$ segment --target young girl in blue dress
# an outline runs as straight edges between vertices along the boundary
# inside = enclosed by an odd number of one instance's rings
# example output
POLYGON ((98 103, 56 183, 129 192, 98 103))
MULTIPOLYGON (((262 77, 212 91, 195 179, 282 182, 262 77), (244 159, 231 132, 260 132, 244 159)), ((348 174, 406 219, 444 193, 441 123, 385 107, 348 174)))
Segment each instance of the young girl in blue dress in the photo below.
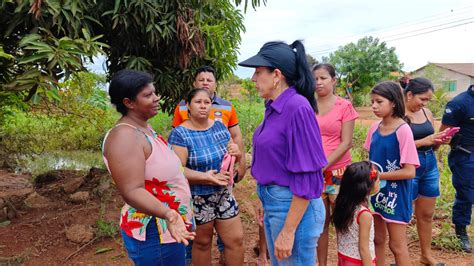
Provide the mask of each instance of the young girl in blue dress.
POLYGON ((381 188, 379 192, 371 197, 371 203, 374 213, 375 237, 375 248, 377 259, 377 265, 385 265, 385 245, 388 231, 389 241, 389 247, 395 258, 396 265, 411 265, 408 251, 406 233, 407 225, 410 221, 412 216, 412 180, 415 176, 419 162, 416 147, 411 129, 405 121, 405 107, 401 87, 395 82, 388 81, 377 84, 371 91, 372 108, 375 115, 383 120, 372 124, 363 147, 369 151, 369 159, 378 166, 380 172, 381 188))

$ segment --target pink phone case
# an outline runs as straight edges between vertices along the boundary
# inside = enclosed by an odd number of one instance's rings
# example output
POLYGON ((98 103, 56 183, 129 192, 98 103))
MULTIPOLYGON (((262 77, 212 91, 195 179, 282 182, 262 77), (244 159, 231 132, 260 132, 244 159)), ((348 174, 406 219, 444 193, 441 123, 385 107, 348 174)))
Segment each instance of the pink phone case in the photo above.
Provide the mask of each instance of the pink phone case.
POLYGON ((234 166, 236 158, 235 156, 232 156, 227 153, 224 156, 221 166, 221 170, 220 171, 221 173, 228 172, 229 172, 230 176, 231 176, 229 184, 229 186, 232 186, 234 182, 233 178, 234 176, 234 166))
POLYGON ((449 129, 447 133, 442 137, 444 138, 451 137, 455 135, 458 131, 459 133, 460 127, 453 127, 449 129))

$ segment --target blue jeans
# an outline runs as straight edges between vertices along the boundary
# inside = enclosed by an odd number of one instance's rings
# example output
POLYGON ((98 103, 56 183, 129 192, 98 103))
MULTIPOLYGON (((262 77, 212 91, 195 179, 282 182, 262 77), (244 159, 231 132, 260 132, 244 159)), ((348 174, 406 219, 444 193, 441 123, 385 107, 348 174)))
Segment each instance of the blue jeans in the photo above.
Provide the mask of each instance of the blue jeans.
POLYGON ((420 166, 416 170, 416 176, 413 180, 413 201, 420 195, 426 197, 437 197, 440 195, 439 186, 439 174, 436 157, 434 151, 430 149, 431 150, 425 151, 418 151, 418 155, 420 163, 420 166))
POLYGON ((319 237, 323 230, 325 219, 325 208, 321 198, 311 200, 296 230, 292 252, 292 255, 286 259, 279 261, 275 258, 274 251, 274 244, 285 222, 290 206, 294 194, 287 187, 275 185, 257 185, 257 192, 262 204, 264 211, 264 228, 269 252, 272 265, 316 265, 316 248, 319 237))
MULTIPOLYGON (((186 263, 187 265, 191 264, 192 260, 192 245, 193 241, 189 241, 189 245, 187 246, 186 247, 186 263)), ((218 234, 217 236, 217 242, 216 240, 217 247, 219 252, 222 253, 224 252, 224 244, 222 240, 218 234)))
POLYGON ((157 228, 156 222, 153 218, 147 225, 146 237, 146 241, 140 241, 128 236, 122 231, 121 231, 125 247, 129 258, 133 260, 135 266, 144 265, 158 265, 162 266, 171 265, 185 265, 185 245, 181 243, 160 244, 160 240, 157 228))
POLYGON ((474 153, 470 154, 460 151, 451 151, 448 157, 448 163, 452 173, 452 183, 456 191, 455 200, 453 207, 453 211, 452 220, 454 225, 466 226, 470 224, 472 212, 472 206, 474 203, 474 153))

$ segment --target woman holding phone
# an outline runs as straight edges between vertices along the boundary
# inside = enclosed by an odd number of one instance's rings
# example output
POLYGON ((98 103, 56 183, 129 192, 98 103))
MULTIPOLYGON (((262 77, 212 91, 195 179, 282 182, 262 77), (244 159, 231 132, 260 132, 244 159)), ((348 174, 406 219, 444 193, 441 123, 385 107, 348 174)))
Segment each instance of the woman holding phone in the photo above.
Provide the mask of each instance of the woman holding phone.
POLYGON ((232 192, 231 170, 220 172, 225 154, 235 156, 235 160, 240 160, 241 154, 238 145, 232 142, 231 135, 226 127, 222 122, 209 119, 212 103, 212 98, 207 90, 203 88, 196 88, 190 91, 186 99, 186 103, 190 118, 173 129, 169 137, 169 142, 180 159, 184 168, 184 173, 190 184, 196 223, 196 237, 192 244, 192 261, 194 265, 211 265, 211 250, 214 227, 224 243, 224 256, 227 265, 244 265, 243 229, 239 213, 238 204, 232 192))
POLYGON ((437 265, 437 262, 431 253, 432 225, 436 199, 440 195, 439 186, 439 174, 436 157, 434 151, 442 144, 449 143, 451 137, 447 134, 449 129, 443 131, 438 133, 434 132, 434 119, 431 111, 426 106, 431 99, 435 88, 429 79, 418 77, 409 81, 404 91, 406 115, 410 120, 410 126, 412 130, 418 154, 420 165, 416 170, 416 176, 413 180, 413 199, 415 207, 416 224, 420 242, 420 247, 421 251, 420 262, 425 265, 437 265))

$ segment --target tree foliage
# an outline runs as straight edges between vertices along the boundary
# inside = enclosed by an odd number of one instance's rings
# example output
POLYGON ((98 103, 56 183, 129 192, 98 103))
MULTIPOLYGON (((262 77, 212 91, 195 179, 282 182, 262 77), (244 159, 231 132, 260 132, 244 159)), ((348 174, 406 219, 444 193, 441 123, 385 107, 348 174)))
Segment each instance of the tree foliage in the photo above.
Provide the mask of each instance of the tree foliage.
POLYGON ((311 70, 312 70, 313 67, 319 63, 319 61, 309 54, 307 54, 306 57, 308 64, 311 70))
MULTIPOLYGON (((210 64, 217 68, 217 78, 223 78, 232 72, 236 62, 241 31, 244 30, 242 13, 228 0, 209 0, 205 1, 187 0, 178 1, 170 0, 1 0, 0 5, 0 89, 0 101, 5 100, 5 93, 22 94, 26 101, 39 97, 57 98, 60 80, 85 69, 84 65, 93 60, 94 56, 104 53, 109 76, 122 69, 129 68, 147 71, 155 75, 155 86, 165 101, 165 109, 170 110, 188 89, 192 80, 192 69, 204 64, 210 64)), ((267 0, 233 0, 237 5, 243 2, 246 8, 249 1, 254 9, 267 0)))
POLYGON ((399 60, 395 52, 395 47, 388 47, 385 42, 380 42, 379 39, 371 37, 365 37, 354 43, 350 43, 341 47, 333 53, 323 59, 324 62, 328 62, 334 65, 338 73, 339 79, 343 86, 350 82, 355 92, 370 88, 378 82, 390 78, 391 72, 400 72, 403 65, 399 60))
POLYGON ((433 84, 434 88, 434 92, 431 100, 428 107, 433 113, 436 118, 441 118, 443 114, 445 107, 448 101, 448 92, 444 85, 446 80, 443 76, 442 71, 436 66, 430 63, 424 69, 422 76, 430 80, 433 84))

